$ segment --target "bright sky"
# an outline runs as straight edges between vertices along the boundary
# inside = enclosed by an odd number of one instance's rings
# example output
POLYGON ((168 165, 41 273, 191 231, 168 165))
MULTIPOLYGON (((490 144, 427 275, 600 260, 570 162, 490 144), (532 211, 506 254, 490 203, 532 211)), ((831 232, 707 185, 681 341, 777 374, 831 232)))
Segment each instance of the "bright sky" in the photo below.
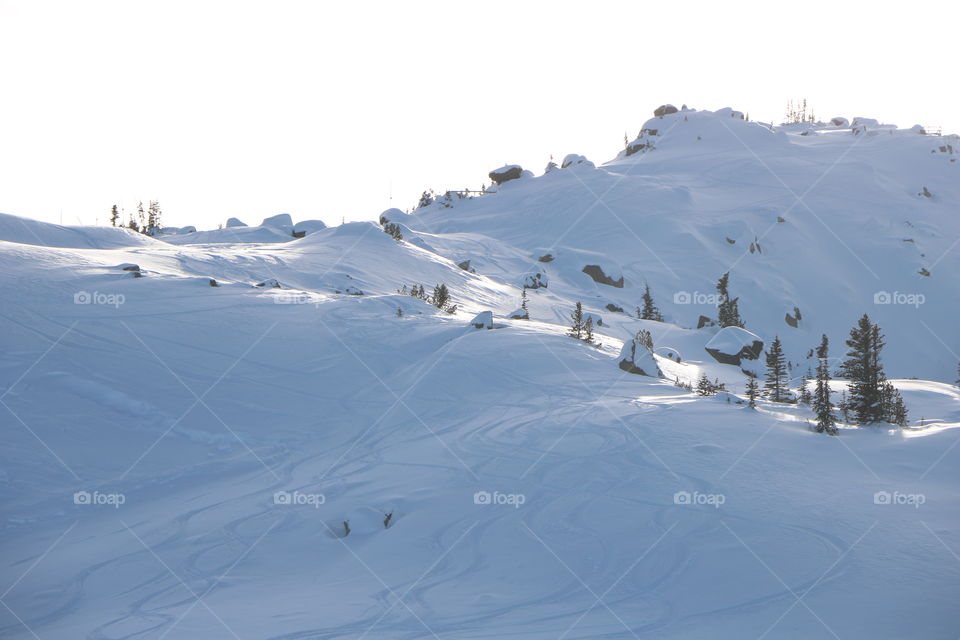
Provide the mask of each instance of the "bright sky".
POLYGON ((0 211, 68 224, 105 222, 112 203, 132 210, 138 200, 160 199, 166 225, 214 228, 231 215, 250 223, 286 211, 296 219, 320 218, 329 224, 375 217, 389 206, 412 207, 423 189, 478 188, 489 170, 517 162, 539 174, 550 158, 576 151, 599 163, 611 159, 662 102, 711 110, 730 105, 760 120, 781 120, 788 99, 806 98, 818 116, 865 116, 900 125, 939 125, 947 132, 960 132, 957 25, 960 3, 916 1, 884 10, 879 2, 802 2, 787 12, 770 2, 585 2, 515 0, 474 2, 188 1, 0 1, 0 211))

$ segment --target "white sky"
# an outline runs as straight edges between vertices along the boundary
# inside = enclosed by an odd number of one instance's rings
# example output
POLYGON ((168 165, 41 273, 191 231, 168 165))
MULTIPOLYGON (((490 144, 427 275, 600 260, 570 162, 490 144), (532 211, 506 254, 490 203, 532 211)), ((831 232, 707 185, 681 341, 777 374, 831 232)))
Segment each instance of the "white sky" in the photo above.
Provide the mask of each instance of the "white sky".
POLYGON ((160 199, 165 224, 211 228, 233 215, 252 225, 269 215, 287 211, 296 219, 320 218, 329 224, 375 217, 388 206, 412 207, 423 189, 475 188, 488 181, 486 172, 505 163, 519 163, 539 174, 552 154, 581 153, 598 163, 611 159, 662 102, 708 109, 733 106, 760 120, 781 120, 788 99, 806 98, 818 116, 866 116, 901 125, 941 125, 945 132, 960 132, 957 31, 960 3, 802 2, 783 12, 779 2, 575 2, 516 0, 505 2, 347 2, 81 1, 0 1, 0 211, 56 222, 103 224, 113 202, 132 210, 138 200, 160 199))

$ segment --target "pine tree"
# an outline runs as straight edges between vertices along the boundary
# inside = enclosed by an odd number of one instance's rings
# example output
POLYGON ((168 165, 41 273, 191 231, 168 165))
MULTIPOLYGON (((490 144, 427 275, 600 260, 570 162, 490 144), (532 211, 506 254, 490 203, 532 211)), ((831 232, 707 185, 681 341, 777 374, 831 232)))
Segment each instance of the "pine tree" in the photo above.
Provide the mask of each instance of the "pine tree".
POLYGON ((528 312, 528 300, 525 287, 521 293, 521 308, 524 312, 528 312))
POLYGON ((593 316, 588 316, 586 320, 583 324, 583 335, 582 340, 589 344, 594 344, 593 329, 593 316))
POLYGON ((638 314, 641 319, 662 322, 663 318, 661 312, 655 304, 651 294, 650 293, 649 285, 645 283, 645 290, 643 296, 643 307, 638 314))
POLYGON ((818 363, 816 377, 816 383, 812 406, 817 419, 817 432, 833 435, 838 434, 830 396, 831 392, 829 384, 830 376, 828 362, 829 342, 825 333, 817 350, 818 363))
POLYGON ((811 376, 808 368, 808 372, 802 376, 798 394, 798 402, 802 404, 810 405, 813 397, 809 389, 809 380, 811 376))
POLYGON ((748 380, 746 387, 746 391, 748 403, 748 407, 752 409, 756 409, 756 403, 759 393, 759 385, 757 384, 755 376, 751 375, 747 375, 748 380))
POLYGON ((436 284, 429 302, 439 309, 446 310, 450 300, 450 294, 445 284, 436 284))
POLYGON ((116 204, 114 204, 111 209, 110 222, 113 227, 116 227, 120 216, 120 213, 116 204))
POLYGON ((766 381, 764 386, 773 402, 789 402, 789 395, 787 385, 787 371, 781 343, 778 335, 772 343, 770 348, 766 355, 766 364, 767 368, 766 381))
POLYGON ((698 396, 710 396, 714 394, 715 390, 713 383, 710 382, 705 372, 703 372, 698 380, 696 388, 698 396))
POLYGON ((738 307, 738 298, 730 299, 728 288, 729 272, 723 274, 717 283, 716 288, 720 296, 718 306, 718 322, 722 328, 730 326, 743 327, 744 323, 740 317, 738 307))
POLYGON ((568 336, 579 339, 583 339, 584 322, 583 317, 582 304, 578 301, 575 306, 575 308, 570 317, 572 321, 571 327, 568 332, 568 336))
POLYGON ((879 326, 872 323, 865 313, 852 330, 846 344, 850 349, 847 353, 847 360, 841 365, 841 375, 850 380, 849 388, 850 392, 849 404, 859 424, 875 423, 884 421, 883 386, 886 380, 880 358, 880 353, 885 343, 879 326))
POLYGON ((148 207, 147 220, 145 231, 148 235, 155 235, 161 229, 161 212, 158 200, 151 200, 148 207))
POLYGON ((145 233, 146 231, 147 222, 145 213, 142 201, 138 202, 137 215, 137 230, 145 233))
POLYGON ((908 423, 908 413, 900 393, 890 382, 886 381, 881 386, 882 409, 883 421, 895 424, 901 427, 906 427, 908 423))

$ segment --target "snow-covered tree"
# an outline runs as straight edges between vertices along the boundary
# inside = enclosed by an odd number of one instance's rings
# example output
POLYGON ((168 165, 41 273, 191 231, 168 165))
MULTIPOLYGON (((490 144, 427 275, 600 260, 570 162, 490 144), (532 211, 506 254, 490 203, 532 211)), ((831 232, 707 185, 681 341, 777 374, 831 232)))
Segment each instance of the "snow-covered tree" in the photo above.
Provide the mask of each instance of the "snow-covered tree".
POLYGON ((734 326, 744 328, 744 323, 740 316, 738 308, 738 298, 730 299, 728 287, 729 279, 729 272, 723 274, 717 283, 716 288, 719 294, 718 311, 718 322, 721 327, 734 326))
POLYGON ((780 340, 778 336, 776 336, 769 349, 766 355, 766 364, 767 370, 766 377, 765 388, 770 398, 773 402, 789 402, 789 396, 787 370, 780 340))
POLYGON ((583 324, 583 335, 582 340, 589 344, 594 344, 593 327, 593 316, 588 316, 586 320, 583 324))
POLYGON ((830 376, 828 362, 829 342, 825 333, 817 350, 818 365, 816 375, 816 383, 812 403, 812 407, 817 419, 816 431, 833 435, 837 434, 836 422, 833 411, 834 407, 831 401, 831 392, 829 384, 830 376))
POLYGON ((697 394, 701 396, 710 396, 715 393, 715 389, 713 383, 712 384, 704 371, 699 378, 696 387, 697 394))
POLYGON ((570 315, 572 323, 568 333, 569 336, 579 339, 583 339, 584 323, 582 307, 582 302, 576 302, 574 310, 570 315))
POLYGON ((641 319, 662 322, 663 318, 661 312, 655 304, 650 291, 649 285, 645 283, 645 289, 643 295, 643 305, 642 309, 638 309, 638 317, 641 319))

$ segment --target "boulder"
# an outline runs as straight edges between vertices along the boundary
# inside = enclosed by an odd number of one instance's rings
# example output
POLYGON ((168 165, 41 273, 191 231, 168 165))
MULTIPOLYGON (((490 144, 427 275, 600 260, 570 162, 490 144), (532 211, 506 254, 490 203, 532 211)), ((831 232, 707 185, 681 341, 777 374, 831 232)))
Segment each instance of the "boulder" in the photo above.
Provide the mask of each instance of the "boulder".
POLYGON ((139 265, 132 263, 124 263, 120 265, 121 269, 125 271, 134 271, 138 272, 141 270, 139 265))
POLYGON ((477 329, 493 329, 493 315, 491 311, 484 311, 475 316, 471 323, 472 326, 477 329))
POLYGON ((552 262, 554 260, 554 256, 552 254, 548 253, 541 256, 538 259, 539 262, 546 263, 552 262))
POLYGON ((627 372, 652 377, 662 378, 663 374, 659 367, 653 354, 647 347, 641 344, 634 338, 625 342, 619 356, 619 368, 627 372))
POLYGON ((265 218, 261 223, 261 226, 283 229, 287 229, 293 227, 293 222, 289 213, 283 213, 265 218))
POLYGON ((320 220, 305 220, 299 222, 293 227, 292 232, 295 237, 303 237, 310 234, 327 228, 326 224, 320 220))
POLYGON ((662 117, 662 116, 678 112, 677 108, 671 104, 665 104, 660 106, 654 110, 654 116, 657 117, 662 117))
POLYGON ((623 308, 613 303, 609 303, 604 307, 608 310, 612 312, 623 313, 623 308))
POLYGON ((282 288, 281 284, 275 279, 270 279, 263 281, 256 284, 254 286, 262 288, 282 288))
POLYGON ((245 227, 249 225, 247 225, 236 217, 230 217, 226 222, 225 227, 229 228, 234 227, 245 227))
POLYGON ((511 319, 520 319, 529 320, 529 312, 521 308, 510 313, 508 317, 511 319))
POLYGON ((461 269, 473 273, 476 271, 471 268, 471 260, 467 259, 457 263, 457 266, 461 269))
POLYGON ((595 165, 584 156, 572 153, 565 156, 561 164, 561 168, 565 169, 569 167, 576 167, 580 166, 584 167, 595 168, 595 165))
POLYGON ((506 165, 498 169, 491 171, 488 175, 489 177, 495 184, 500 185, 511 180, 519 178, 523 175, 523 170, 521 166, 517 165, 506 165))
POLYGON ((698 319, 697 329, 701 329, 707 326, 712 326, 714 323, 712 319, 704 315, 700 315, 698 319))
POLYGON ((835 117, 830 120, 831 124, 836 127, 843 128, 849 127, 849 122, 847 118, 841 117, 835 117))
POLYGON ((545 273, 539 271, 532 274, 525 275, 521 282, 522 286, 526 289, 548 288, 548 278, 545 273))
POLYGON ((581 271, 591 277, 595 282, 618 288, 623 288, 624 284, 624 279, 622 275, 616 280, 606 274, 599 265, 586 265, 581 271))
POLYGON ((798 319, 788 312, 785 315, 785 322, 790 326, 794 328, 798 328, 798 319))
POLYGON ((743 360, 757 360, 762 353, 764 344, 761 338, 751 332, 739 327, 730 326, 722 329, 705 345, 705 350, 717 361, 723 364, 728 364, 740 366, 743 360))

